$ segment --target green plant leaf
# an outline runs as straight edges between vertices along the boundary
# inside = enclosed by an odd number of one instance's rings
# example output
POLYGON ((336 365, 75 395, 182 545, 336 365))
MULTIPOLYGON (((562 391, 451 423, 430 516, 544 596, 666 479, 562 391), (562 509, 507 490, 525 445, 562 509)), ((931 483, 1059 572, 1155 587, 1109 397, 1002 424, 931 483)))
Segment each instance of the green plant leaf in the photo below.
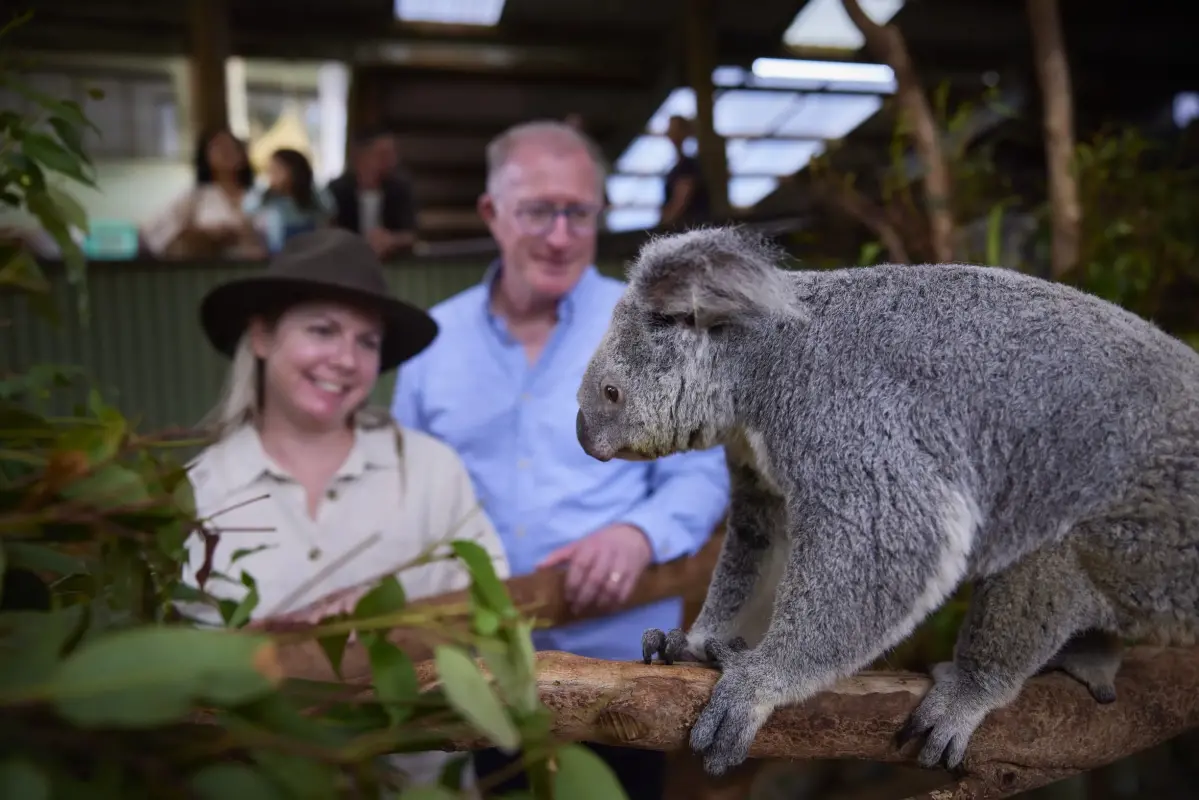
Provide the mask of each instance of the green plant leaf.
POLYGON ((54 186, 48 187, 47 191, 61 215, 64 223, 86 234, 90 231, 87 213, 75 198, 63 189, 54 186))
POLYGON ((612 769, 593 751, 582 745, 571 743, 559 747, 555 754, 558 768, 553 777, 553 797, 574 800, 618 800, 628 797, 612 769))
POLYGON ((9 568, 23 568, 38 572, 46 572, 62 576, 77 574, 85 571, 86 567, 80 559, 46 546, 25 542, 9 542, 5 545, 9 568))
POLYGON ((35 132, 27 132, 21 142, 21 150, 25 156, 49 169, 63 174, 89 186, 93 185, 92 180, 84 173, 82 160, 46 134, 35 132))
POLYGON ((60 714, 79 726, 145 727, 165 724, 182 718, 197 701, 231 705, 248 702, 272 691, 282 679, 270 638, 225 631, 183 627, 144 627, 126 629, 102 635, 81 646, 53 672, 39 694, 53 702, 60 714))
POLYGON ((254 759, 282 786, 286 787, 291 797, 299 799, 323 800, 339 796, 337 788, 337 773, 332 765, 310 759, 263 750, 257 750, 252 754, 254 759))
POLYGON ((387 576, 357 601, 353 614, 354 619, 364 619, 391 614, 402 610, 406 603, 406 596, 401 584, 394 576, 387 576))
POLYGON ((51 782, 37 765, 31 761, 20 757, 12 757, 0 763, 0 798, 11 800, 51 800, 51 782))
POLYGON ((499 748, 513 751, 519 746, 520 736, 495 691, 474 661, 461 650, 450 646, 440 645, 435 648, 435 662, 447 700, 457 712, 492 740, 499 748))
POLYGON ((236 800, 240 798, 254 798, 254 800, 286 800, 286 796, 274 782, 249 765, 240 763, 216 763, 201 769, 190 778, 189 783, 193 795, 199 800, 236 800))
POLYGON ((377 698, 384 707, 393 725, 399 725, 410 717, 413 709, 412 704, 419 694, 419 683, 414 664, 408 656, 380 633, 372 632, 361 637, 367 651, 377 698))
POLYGON ((461 800, 461 794, 438 784, 430 784, 411 787, 403 790, 398 800, 461 800))
POLYGON ((512 617, 516 615, 516 610, 502 582, 496 574, 490 557, 484 548, 475 542, 467 540, 453 540, 451 547, 456 556, 464 562, 472 577, 471 594, 484 603, 486 607, 504 617, 512 617))
POLYGON ((326 656, 335 675, 341 678, 341 663, 349 637, 349 633, 345 633, 318 638, 318 643, 326 656))
POLYGON ((99 509, 109 510, 147 503, 151 498, 144 481, 137 473, 122 465, 110 462, 102 465, 96 470, 73 482, 61 491, 64 498, 80 502, 99 509))
POLYGON ((0 696, 16 693, 26 687, 33 686, 56 668, 68 643, 79 634, 86 617, 86 606, 72 605, 59 610, 41 612, 31 611, 16 611, 0 613, 0 696))

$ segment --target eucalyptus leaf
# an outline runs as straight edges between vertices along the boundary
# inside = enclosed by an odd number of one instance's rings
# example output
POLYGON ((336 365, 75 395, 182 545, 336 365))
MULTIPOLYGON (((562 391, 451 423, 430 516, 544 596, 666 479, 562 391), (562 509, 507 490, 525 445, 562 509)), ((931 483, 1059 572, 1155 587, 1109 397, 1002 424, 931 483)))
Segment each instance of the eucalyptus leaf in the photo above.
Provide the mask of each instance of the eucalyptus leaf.
POLYGON ((38 694, 53 703, 60 714, 76 725, 142 728, 174 722, 185 716, 196 701, 232 705, 253 701, 276 688, 282 677, 271 640, 266 637, 197 628, 144 626, 102 635, 83 645, 52 672, 38 694))
POLYGON ((419 683, 414 664, 406 654, 378 632, 363 635, 362 639, 367 651, 377 698, 384 707, 393 725, 399 725, 411 716, 413 703, 419 694, 419 683))
POLYGON ((406 603, 406 598, 404 590, 395 576, 387 576, 381 580, 356 603, 353 616, 356 620, 388 615, 403 610, 406 603))
POLYGON ((73 605, 62 609, 42 612, 18 611, 0 613, 0 697, 17 694, 26 687, 33 686, 56 668, 68 644, 80 631, 86 616, 86 607, 73 605))
POLYGON ((47 191, 61 215, 66 224, 87 235, 90 229, 86 211, 73 196, 63 189, 56 187, 48 187, 47 191))
POLYGON ((447 700, 456 711, 488 737, 501 749, 512 751, 519 747, 520 735, 496 693, 474 661, 460 649, 439 644, 435 650, 435 663, 447 700))
POLYGON ((426 785, 414 786, 402 791, 398 800, 461 800, 461 794, 438 784, 430 784, 426 785))
POLYGON ((24 758, 14 757, 0 762, 0 797, 9 800, 48 800, 52 797, 50 781, 42 770, 33 762, 24 758))
POLYGON ((451 549, 466 565, 473 581, 471 589, 472 593, 484 602, 486 607, 504 617, 511 617, 516 614, 516 610, 502 582, 496 574, 491 558, 483 547, 473 541, 463 540, 454 540, 451 544, 451 549))
POLYGON ((573 800, 621 800, 628 797, 612 769, 593 751, 582 745, 571 743, 560 746, 556 752, 557 770, 553 774, 553 793, 555 798, 569 798, 573 800))
POLYGON ((239 763, 216 763, 199 770, 188 781, 193 796, 199 800, 237 800, 241 798, 257 800, 286 800, 287 796, 274 782, 250 765, 239 763))

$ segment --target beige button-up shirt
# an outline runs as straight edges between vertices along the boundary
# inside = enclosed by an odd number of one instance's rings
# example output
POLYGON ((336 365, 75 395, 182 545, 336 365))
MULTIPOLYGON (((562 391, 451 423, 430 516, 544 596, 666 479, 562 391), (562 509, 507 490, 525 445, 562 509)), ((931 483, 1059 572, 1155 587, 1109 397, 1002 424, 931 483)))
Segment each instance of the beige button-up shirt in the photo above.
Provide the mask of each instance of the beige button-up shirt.
MULTIPOLYGON (((458 455, 444 443, 418 431, 402 428, 402 455, 395 428, 358 429, 356 441, 321 502, 315 520, 308 515, 304 488, 265 453, 255 427, 247 425, 202 452, 189 471, 198 513, 210 531, 221 535, 211 567, 231 580, 210 577, 204 589, 212 595, 240 600, 248 590, 239 582, 243 570, 254 578, 259 596, 252 620, 300 608, 333 592, 394 574, 411 600, 467 588, 470 574, 457 560, 442 560, 399 571, 427 551, 448 552, 440 543, 455 539, 474 539, 490 554, 499 578, 509 577, 509 567, 500 541, 488 517, 479 506, 468 474, 458 455)), ((418 785, 436 781, 441 766, 454 754, 433 752, 391 757, 418 785)), ((195 572, 204 562, 203 538, 194 535, 189 541, 189 567, 183 578, 195 585, 195 572)), ((188 606, 189 614, 220 623, 211 609, 203 616, 188 606)))

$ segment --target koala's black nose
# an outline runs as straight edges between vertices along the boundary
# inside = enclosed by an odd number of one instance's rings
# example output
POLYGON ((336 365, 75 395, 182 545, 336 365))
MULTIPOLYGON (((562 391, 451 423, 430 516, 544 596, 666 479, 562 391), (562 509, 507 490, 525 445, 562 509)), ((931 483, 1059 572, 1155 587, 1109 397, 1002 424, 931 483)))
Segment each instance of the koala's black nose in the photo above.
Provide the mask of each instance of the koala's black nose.
POLYGON ((584 422, 584 418, 581 409, 577 412, 576 419, 576 436, 582 448, 586 451, 590 448, 584 422))

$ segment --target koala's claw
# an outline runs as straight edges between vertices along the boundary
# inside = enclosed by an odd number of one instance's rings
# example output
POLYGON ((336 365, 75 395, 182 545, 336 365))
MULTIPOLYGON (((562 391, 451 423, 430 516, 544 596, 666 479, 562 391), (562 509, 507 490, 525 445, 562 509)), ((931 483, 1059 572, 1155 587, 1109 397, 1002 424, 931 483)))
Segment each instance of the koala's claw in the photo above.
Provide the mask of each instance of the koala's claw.
POLYGON ((693 751, 702 754, 705 770, 710 775, 718 777, 746 760, 758 731, 769 715, 767 707, 755 696, 761 681, 751 673, 746 661, 744 642, 739 650, 732 645, 713 638, 705 641, 705 649, 711 658, 719 658, 723 674, 714 687, 711 697, 693 726, 690 737, 690 745, 693 751))
POLYGON ((901 747, 921 734, 928 734, 918 756, 918 762, 927 769, 941 766, 950 771, 957 771, 962 765, 968 744, 974 732, 995 703, 972 682, 963 678, 959 669, 952 663, 938 664, 933 670, 934 684, 895 737, 897 746, 901 747))
POLYGON ((644 632, 642 642, 642 657, 645 664, 651 664, 655 654, 659 654, 663 663, 670 665, 678 661, 688 660, 687 645, 687 638, 685 632, 676 628, 667 633, 659 629, 649 629, 644 632))
POLYGON ((747 644, 743 637, 737 637, 725 643, 713 638, 705 640, 704 659, 698 657, 690 651, 687 634, 681 629, 676 628, 667 633, 659 629, 648 629, 643 633, 642 644, 642 661, 647 665, 652 663, 654 655, 659 654, 664 664, 671 665, 677 662, 695 662, 704 660, 718 666, 727 658, 727 653, 735 653, 747 649, 747 644))

